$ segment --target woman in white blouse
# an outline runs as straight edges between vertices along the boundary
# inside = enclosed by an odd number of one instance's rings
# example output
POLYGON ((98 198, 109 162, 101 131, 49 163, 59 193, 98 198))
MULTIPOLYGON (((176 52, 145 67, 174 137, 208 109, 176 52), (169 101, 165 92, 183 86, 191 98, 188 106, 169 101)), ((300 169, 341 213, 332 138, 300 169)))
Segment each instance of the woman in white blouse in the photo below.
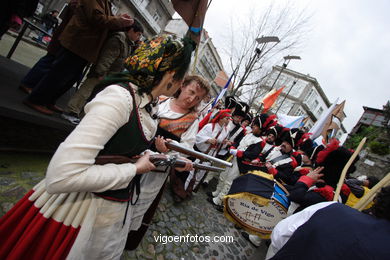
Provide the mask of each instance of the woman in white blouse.
POLYGON ((134 55, 125 61, 128 72, 115 75, 104 82, 105 87, 85 108, 85 116, 74 130, 59 147, 55 153, 48 167, 45 179, 38 184, 0 220, 0 237, 4 240, 0 245, 0 259, 120 259, 124 248, 134 210, 129 204, 135 204, 141 174, 151 171, 154 167, 147 154, 135 163, 96 165, 95 160, 99 155, 133 156, 145 150, 153 139, 157 129, 157 122, 154 118, 157 112, 154 101, 161 95, 171 96, 179 88, 190 61, 191 53, 195 44, 189 39, 178 40, 168 36, 159 36, 140 46, 134 55))

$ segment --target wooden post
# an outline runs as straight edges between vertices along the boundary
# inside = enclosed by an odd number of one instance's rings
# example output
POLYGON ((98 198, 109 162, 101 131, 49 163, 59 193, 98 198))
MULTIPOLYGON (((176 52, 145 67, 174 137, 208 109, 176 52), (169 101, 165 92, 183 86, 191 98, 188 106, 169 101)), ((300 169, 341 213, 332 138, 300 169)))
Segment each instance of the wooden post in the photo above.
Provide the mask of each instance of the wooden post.
POLYGON ((361 150, 367 139, 368 138, 364 137, 359 144, 355 151, 352 155, 347 163, 343 169, 341 174, 333 200, 334 201, 338 201, 338 198, 340 194, 341 188, 344 182, 345 177, 348 170, 351 165, 361 150))
POLYGON ((381 188, 390 184, 390 172, 379 182, 364 196, 355 204, 353 208, 357 209, 357 210, 361 211, 374 199, 375 195, 379 192, 381 188))

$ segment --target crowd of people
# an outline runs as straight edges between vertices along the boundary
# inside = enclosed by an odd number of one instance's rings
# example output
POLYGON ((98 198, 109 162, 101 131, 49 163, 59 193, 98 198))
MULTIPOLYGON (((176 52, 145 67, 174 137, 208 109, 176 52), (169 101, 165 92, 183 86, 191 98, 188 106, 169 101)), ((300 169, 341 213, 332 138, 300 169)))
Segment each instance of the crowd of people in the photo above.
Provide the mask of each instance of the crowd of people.
MULTIPOLYGON (((343 168, 354 152, 333 141, 319 146, 310 138, 310 134, 298 128, 289 129, 278 123, 276 115, 263 114, 251 115, 249 105, 230 95, 212 107, 210 100, 210 84, 200 76, 186 74, 196 44, 189 38, 179 39, 173 36, 159 35, 140 43, 143 27, 127 14, 112 16, 109 1, 72 0, 61 23, 55 32, 47 54, 41 58, 21 82, 20 88, 29 94, 23 103, 46 116, 58 113, 77 126, 58 148, 51 160, 44 179, 39 183, 0 220, 0 259, 34 258, 101 259, 120 259, 124 249, 133 250, 139 245, 153 217, 166 186, 169 186, 176 204, 189 199, 214 178, 218 181, 215 191, 207 192, 209 202, 220 212, 226 211, 224 201, 231 192, 232 184, 239 178, 254 171, 260 171, 271 176, 287 189, 291 203, 289 211, 292 215, 276 225, 267 257, 275 259, 296 259, 331 258, 338 246, 325 247, 320 231, 325 228, 330 241, 339 226, 338 219, 342 218, 352 235, 354 225, 361 236, 370 228, 375 229, 376 225, 383 227, 371 240, 382 238, 390 234, 389 188, 385 188, 369 208, 370 216, 347 208, 343 204, 353 206, 378 180, 373 177, 354 179, 349 176, 355 169, 354 164, 350 167, 338 203, 331 203, 343 168), (195 169, 193 162, 211 164, 168 149, 167 143, 173 140, 184 147, 233 163, 221 173, 195 169), (55 102, 81 78, 88 64, 92 64, 86 79, 63 110, 55 102), (151 161, 151 156, 158 153, 165 154, 167 158, 179 158, 186 163, 180 167, 173 166, 161 171, 151 161), (137 161, 117 161, 124 157, 137 161)), ((361 257, 390 255, 369 242, 357 245, 351 237, 350 245, 358 246, 361 257)), ((243 233, 255 246, 262 242, 259 236, 243 233)), ((345 250, 342 256, 357 256, 350 250, 345 250)))

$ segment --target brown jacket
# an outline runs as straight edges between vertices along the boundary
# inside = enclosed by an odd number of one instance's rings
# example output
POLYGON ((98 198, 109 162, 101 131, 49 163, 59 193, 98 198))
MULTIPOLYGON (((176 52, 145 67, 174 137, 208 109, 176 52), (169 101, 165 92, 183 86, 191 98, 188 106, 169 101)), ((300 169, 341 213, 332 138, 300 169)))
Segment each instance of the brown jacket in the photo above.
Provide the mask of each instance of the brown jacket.
POLYGON ((75 13, 60 36, 60 41, 62 46, 91 63, 95 63, 99 54, 101 48, 107 36, 108 30, 117 30, 121 29, 121 25, 117 16, 112 16, 109 0, 80 0, 75 12, 75 13))

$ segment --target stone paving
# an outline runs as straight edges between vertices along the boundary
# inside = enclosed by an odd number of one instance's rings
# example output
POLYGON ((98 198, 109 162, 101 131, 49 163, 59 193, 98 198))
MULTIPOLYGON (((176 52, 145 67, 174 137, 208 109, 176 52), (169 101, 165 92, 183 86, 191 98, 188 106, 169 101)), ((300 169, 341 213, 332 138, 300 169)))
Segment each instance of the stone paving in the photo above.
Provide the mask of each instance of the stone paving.
MULTIPOLYGON (((159 260, 168 259, 245 259, 264 259, 267 249, 264 243, 258 248, 255 248, 241 236, 241 230, 237 230, 231 222, 230 222, 208 202, 206 200, 205 190, 202 189, 190 199, 179 204, 174 203, 168 188, 167 189, 158 207, 152 223, 143 240, 137 249, 133 251, 125 251, 121 259, 155 259, 159 260), (206 242, 174 242, 170 243, 156 242, 154 237, 181 235, 186 236, 187 234, 194 236, 209 236, 211 240, 216 236, 232 237, 233 242, 220 243, 206 242)), ((0 216, 4 215, 22 196, 44 177, 44 172, 50 157, 41 155, 17 154, 8 154, 0 153, 0 216)))

